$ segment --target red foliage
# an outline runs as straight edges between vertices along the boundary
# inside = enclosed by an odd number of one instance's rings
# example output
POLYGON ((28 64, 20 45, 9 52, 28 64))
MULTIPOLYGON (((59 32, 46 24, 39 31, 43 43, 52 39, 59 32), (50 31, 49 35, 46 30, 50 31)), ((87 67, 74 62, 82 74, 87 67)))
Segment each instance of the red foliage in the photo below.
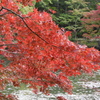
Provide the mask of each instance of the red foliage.
POLYGON ((0 63, 0 67, 3 67, 2 63, 1 65, 0 63))
POLYGON ((50 12, 54 14, 55 13, 57 12, 51 9, 49 9, 50 12))
POLYGON ((58 95, 57 100, 68 100, 64 98, 65 97, 59 96, 58 95))
POLYGON ((4 95, 0 93, 0 100, 19 100, 13 95, 4 95))
POLYGON ((70 37, 72 32, 70 31, 66 31, 65 35, 68 37, 69 35, 70 37))
MULTIPOLYGON (((34 88, 37 92, 38 90, 37 86, 40 86, 40 91, 44 93, 48 93, 48 86, 53 86, 57 84, 66 92, 71 93, 72 86, 71 85, 71 81, 67 78, 68 76, 79 75, 83 72, 87 72, 89 73, 93 71, 93 70, 97 70, 100 69, 100 52, 97 50, 93 48, 88 48, 85 46, 77 45, 67 39, 70 34, 70 32, 66 32, 65 34, 61 34, 64 32, 52 21, 51 15, 45 12, 40 12, 36 10, 35 8, 33 12, 26 14, 28 15, 23 15, 19 10, 19 8, 16 3, 11 0, 4 0, 1 4, 0 17, 0 54, 4 56, 9 60, 12 62, 6 67, 0 67, 0 90, 5 89, 6 84, 11 83, 15 86, 19 86, 20 82, 23 82, 27 84, 31 84, 30 88, 34 88)), ((60 100, 62 99, 57 98, 60 100)))

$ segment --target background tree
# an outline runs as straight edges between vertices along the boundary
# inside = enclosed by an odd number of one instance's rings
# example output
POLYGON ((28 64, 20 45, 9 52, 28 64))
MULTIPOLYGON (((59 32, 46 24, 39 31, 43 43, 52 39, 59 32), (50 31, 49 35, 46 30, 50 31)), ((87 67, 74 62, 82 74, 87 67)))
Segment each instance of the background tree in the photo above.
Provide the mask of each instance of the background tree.
POLYGON ((84 1, 88 2, 88 6, 90 10, 92 10, 96 9, 96 5, 100 3, 100 0, 96 0, 94 1, 90 0, 86 0, 84 1))
POLYGON ((49 9, 52 9, 56 11, 56 13, 54 14, 52 14, 53 19, 60 27, 64 27, 65 29, 70 30, 73 32, 72 36, 75 37, 81 37, 82 33, 82 32, 79 31, 84 27, 81 26, 81 22, 80 18, 83 16, 82 12, 87 11, 89 11, 89 9, 87 5, 87 4, 88 3, 83 0, 61 0, 63 1, 55 0, 49 0, 52 2, 48 2, 48 0, 45 2, 45 0, 42 1, 36 4, 36 6, 38 9, 43 11, 44 10, 48 12, 50 12, 49 9))
POLYGON ((96 6, 99 2, 100 4, 100 1, 98 0, 94 1, 88 0, 89 1, 85 0, 43 0, 40 2, 36 3, 36 8, 37 8, 41 11, 45 10, 46 11, 52 14, 53 19, 60 27, 64 27, 66 30, 70 30, 74 33, 72 33, 72 37, 75 38, 79 37, 81 38, 83 33, 85 32, 85 29, 81 22, 81 18, 83 17, 83 13, 86 12, 87 12, 93 9, 96 9, 96 6), (53 14, 49 9, 55 10, 57 12, 53 14))
MULTIPOLYGON (((82 20, 82 24, 83 24, 86 30, 86 33, 89 33, 86 35, 90 35, 90 38, 94 38, 100 35, 100 5, 97 5, 97 10, 91 10, 90 12, 86 12, 84 13, 84 17, 80 20, 82 20)), ((83 35, 85 36, 84 33, 83 35)))

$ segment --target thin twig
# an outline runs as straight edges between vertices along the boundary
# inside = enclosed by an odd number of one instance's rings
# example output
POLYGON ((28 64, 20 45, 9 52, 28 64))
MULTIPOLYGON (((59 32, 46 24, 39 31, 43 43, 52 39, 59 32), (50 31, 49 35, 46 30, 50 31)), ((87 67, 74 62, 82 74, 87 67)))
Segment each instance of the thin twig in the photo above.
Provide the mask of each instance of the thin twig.
POLYGON ((16 52, 12 52, 2 49, 0 49, 0 51, 3 51, 9 53, 16 54, 20 54, 16 52))
POLYGON ((11 12, 6 12, 0 15, 1 16, 3 16, 10 13, 11 12))
POLYGON ((0 44, 0 46, 12 46, 17 45, 19 44, 0 44))
POLYGON ((3 7, 1 7, 0 11, 4 10, 3 9, 3 7))
POLYGON ((51 81, 43 80, 39 80, 31 79, 27 79, 19 78, 19 80, 23 80, 28 81, 37 82, 41 81, 39 82, 49 82, 51 81))

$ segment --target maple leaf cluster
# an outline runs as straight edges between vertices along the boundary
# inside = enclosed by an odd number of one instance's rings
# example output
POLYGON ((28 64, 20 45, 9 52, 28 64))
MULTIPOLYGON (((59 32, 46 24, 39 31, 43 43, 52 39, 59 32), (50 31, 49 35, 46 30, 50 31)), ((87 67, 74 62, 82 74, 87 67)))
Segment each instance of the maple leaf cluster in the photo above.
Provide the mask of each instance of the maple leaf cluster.
MULTIPOLYGON (((79 75, 84 72, 91 73, 92 71, 100 69, 100 52, 97 50, 93 48, 88 48, 85 46, 79 45, 72 42, 68 39, 68 36, 70 36, 70 31, 65 32, 60 29, 53 21, 50 15, 46 12, 40 12, 36 9, 32 10, 34 11, 29 13, 25 15, 24 15, 20 12, 17 3, 12 0, 2 0, 1 4, 0 17, 0 55, 2 55, 7 58, 10 62, 9 66, 3 67, 2 62, 0 65, 0 90, 1 90, 5 89, 6 85, 7 84, 11 83, 15 86, 19 86, 20 83, 23 82, 27 84, 30 84, 30 88, 34 88, 34 92, 38 92, 38 90, 46 94, 50 93, 49 92, 48 87, 57 85, 62 88, 65 92, 71 93, 72 87, 71 81, 68 78, 68 76, 73 76, 79 75), (37 88, 38 85, 41 88, 37 88)), ((62 97, 58 97, 59 100, 64 100, 64 98, 62 97)))
POLYGON ((42 0, 16 0, 17 3, 20 3, 24 5, 24 6, 31 5, 32 5, 32 2, 35 1, 36 2, 40 2, 42 0))

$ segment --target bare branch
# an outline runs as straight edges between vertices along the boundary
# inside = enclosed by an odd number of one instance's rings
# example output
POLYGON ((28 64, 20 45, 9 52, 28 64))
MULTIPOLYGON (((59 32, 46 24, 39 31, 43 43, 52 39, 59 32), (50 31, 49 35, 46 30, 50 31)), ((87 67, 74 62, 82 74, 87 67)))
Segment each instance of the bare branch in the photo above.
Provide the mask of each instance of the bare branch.
POLYGON ((39 82, 51 82, 46 80, 41 80, 31 79, 27 79, 19 78, 19 80, 23 80, 28 81, 37 82, 41 81, 39 82))
POLYGON ((11 12, 6 12, 0 15, 1 16, 3 16, 10 13, 11 12))
POLYGON ((16 54, 20 54, 17 52, 12 52, 2 49, 0 49, 0 51, 3 51, 9 53, 16 54))
POLYGON ((4 10, 3 9, 3 7, 1 7, 0 11, 4 10))
POLYGON ((0 44, 0 46, 14 46, 19 44, 0 44))

